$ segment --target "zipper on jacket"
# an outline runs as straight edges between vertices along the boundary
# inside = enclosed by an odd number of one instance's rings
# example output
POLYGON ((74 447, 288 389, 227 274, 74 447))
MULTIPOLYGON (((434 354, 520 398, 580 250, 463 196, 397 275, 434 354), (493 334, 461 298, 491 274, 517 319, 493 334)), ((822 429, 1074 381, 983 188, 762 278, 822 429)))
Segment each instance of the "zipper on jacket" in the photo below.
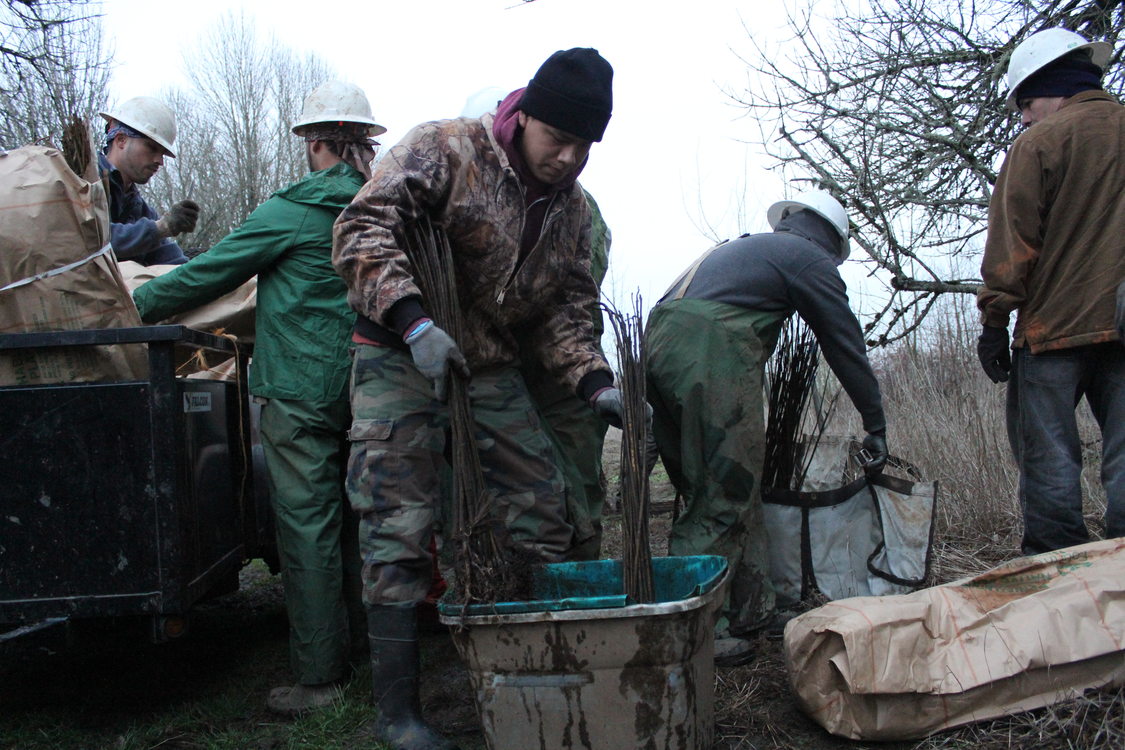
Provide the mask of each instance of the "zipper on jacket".
MULTIPOLYGON (((542 239, 550 225, 557 216, 559 212, 552 213, 552 207, 561 191, 556 191, 551 194, 539 235, 533 246, 522 260, 518 260, 516 265, 508 279, 501 287, 496 299, 496 305, 502 306, 506 297, 506 293, 527 261, 538 249, 542 239)), ((526 224, 526 220, 530 206, 523 209, 523 222, 521 226, 520 239, 522 243, 522 234, 526 224)), ((519 181, 513 170, 511 174, 515 177, 522 198, 525 194, 524 186, 519 181)), ((537 200, 547 200, 546 196, 537 200)))

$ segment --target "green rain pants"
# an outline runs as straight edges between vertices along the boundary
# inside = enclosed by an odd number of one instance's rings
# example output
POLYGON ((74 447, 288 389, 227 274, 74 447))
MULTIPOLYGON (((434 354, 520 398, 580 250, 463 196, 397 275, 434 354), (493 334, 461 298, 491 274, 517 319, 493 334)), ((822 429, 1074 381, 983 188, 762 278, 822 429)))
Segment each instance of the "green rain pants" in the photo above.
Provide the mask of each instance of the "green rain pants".
POLYGON ((351 422, 347 400, 327 402, 269 399, 262 405, 260 428, 276 522, 276 536, 289 623, 291 665, 299 684, 314 685, 339 680, 347 676, 350 652, 360 653, 366 644, 366 618, 361 599, 360 560, 358 546, 358 517, 350 508, 343 488, 347 454, 346 431, 351 422))
POLYGON ((654 434, 664 466, 686 505, 670 531, 669 553, 673 555, 712 554, 726 556, 733 578, 725 614, 732 634, 739 635, 764 627, 773 614, 776 597, 769 577, 768 546, 760 492, 760 480, 764 457, 765 423, 762 383, 765 357, 758 331, 780 322, 777 313, 767 314, 706 300, 684 299, 666 302, 653 309, 646 328, 647 392, 654 414, 654 434))

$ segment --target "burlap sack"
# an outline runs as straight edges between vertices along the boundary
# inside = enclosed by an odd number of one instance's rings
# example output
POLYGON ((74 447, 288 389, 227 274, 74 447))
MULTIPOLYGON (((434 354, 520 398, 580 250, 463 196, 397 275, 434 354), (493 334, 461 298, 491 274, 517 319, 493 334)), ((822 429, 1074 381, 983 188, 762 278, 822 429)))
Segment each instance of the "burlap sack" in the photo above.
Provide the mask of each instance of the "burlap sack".
MULTIPOLYGON (((0 153, 0 333, 10 333, 140 326, 139 316, 123 281, 109 243, 108 198, 92 164, 85 177, 74 174, 58 150, 38 145, 0 153)), ((0 385, 25 385, 66 382, 87 382, 140 379, 147 376, 147 359, 142 345, 8 351, 0 351, 0 385)))
POLYGON ((791 685, 803 710, 831 733, 854 739, 893 740, 920 738, 938 730, 1027 710, 1080 696, 1085 689, 1125 684, 1125 537, 1014 560, 979 576, 904 595, 842 599, 794 618, 785 629, 785 649, 791 685))

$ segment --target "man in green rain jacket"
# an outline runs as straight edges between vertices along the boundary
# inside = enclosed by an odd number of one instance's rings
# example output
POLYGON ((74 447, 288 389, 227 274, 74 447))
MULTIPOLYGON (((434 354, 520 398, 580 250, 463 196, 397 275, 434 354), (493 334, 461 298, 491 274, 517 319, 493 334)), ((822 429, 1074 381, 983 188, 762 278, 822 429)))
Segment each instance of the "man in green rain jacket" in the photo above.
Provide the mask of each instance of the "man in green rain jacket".
POLYGON ((356 317, 347 304, 345 285, 331 264, 333 223, 368 178, 375 144, 370 137, 386 131, 372 119, 370 106, 362 90, 350 84, 328 82, 311 93, 293 133, 304 138, 311 174, 272 195, 239 227, 203 255, 139 287, 133 295, 144 322, 152 323, 211 301, 258 275, 255 343, 249 389, 262 404, 261 433, 276 520, 277 539, 290 626, 290 653, 297 684, 272 690, 266 705, 276 712, 291 715, 332 703, 339 683, 349 674, 349 653, 365 661, 366 620, 361 601, 357 520, 347 501, 343 482, 348 450, 346 432, 351 422, 348 394, 350 333, 356 317))
POLYGON ((743 236, 715 247, 684 273, 652 310, 646 332, 648 397, 654 412, 654 436, 664 465, 686 508, 673 525, 669 546, 671 555, 713 554, 726 556, 732 575, 725 628, 720 625, 715 659, 732 665, 750 657, 750 644, 744 638, 771 625, 775 616, 775 597, 768 570, 768 550, 760 492, 765 436, 762 368, 775 347, 783 322, 796 311, 812 329, 828 363, 862 417, 870 472, 881 471, 887 457, 884 416, 878 384, 868 361, 860 327, 849 306, 845 284, 837 268, 848 255, 848 219, 842 206, 826 192, 809 190, 793 200, 774 203, 767 215, 773 233, 743 236))

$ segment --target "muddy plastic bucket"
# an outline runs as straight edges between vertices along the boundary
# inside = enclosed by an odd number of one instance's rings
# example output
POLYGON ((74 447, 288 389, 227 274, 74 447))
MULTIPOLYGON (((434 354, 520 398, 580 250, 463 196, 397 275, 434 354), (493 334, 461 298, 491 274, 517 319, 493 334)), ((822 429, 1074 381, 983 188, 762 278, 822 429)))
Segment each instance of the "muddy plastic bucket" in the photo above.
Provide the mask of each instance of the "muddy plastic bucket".
POLYGON ((456 647, 467 665, 486 741, 490 750, 583 749, 703 750, 712 746, 714 701, 713 629, 728 583, 726 560, 718 555, 653 558, 655 604, 631 604, 622 594, 622 565, 618 560, 545 565, 533 578, 533 600, 468 607, 444 602, 439 605, 442 622, 451 626, 456 647))

